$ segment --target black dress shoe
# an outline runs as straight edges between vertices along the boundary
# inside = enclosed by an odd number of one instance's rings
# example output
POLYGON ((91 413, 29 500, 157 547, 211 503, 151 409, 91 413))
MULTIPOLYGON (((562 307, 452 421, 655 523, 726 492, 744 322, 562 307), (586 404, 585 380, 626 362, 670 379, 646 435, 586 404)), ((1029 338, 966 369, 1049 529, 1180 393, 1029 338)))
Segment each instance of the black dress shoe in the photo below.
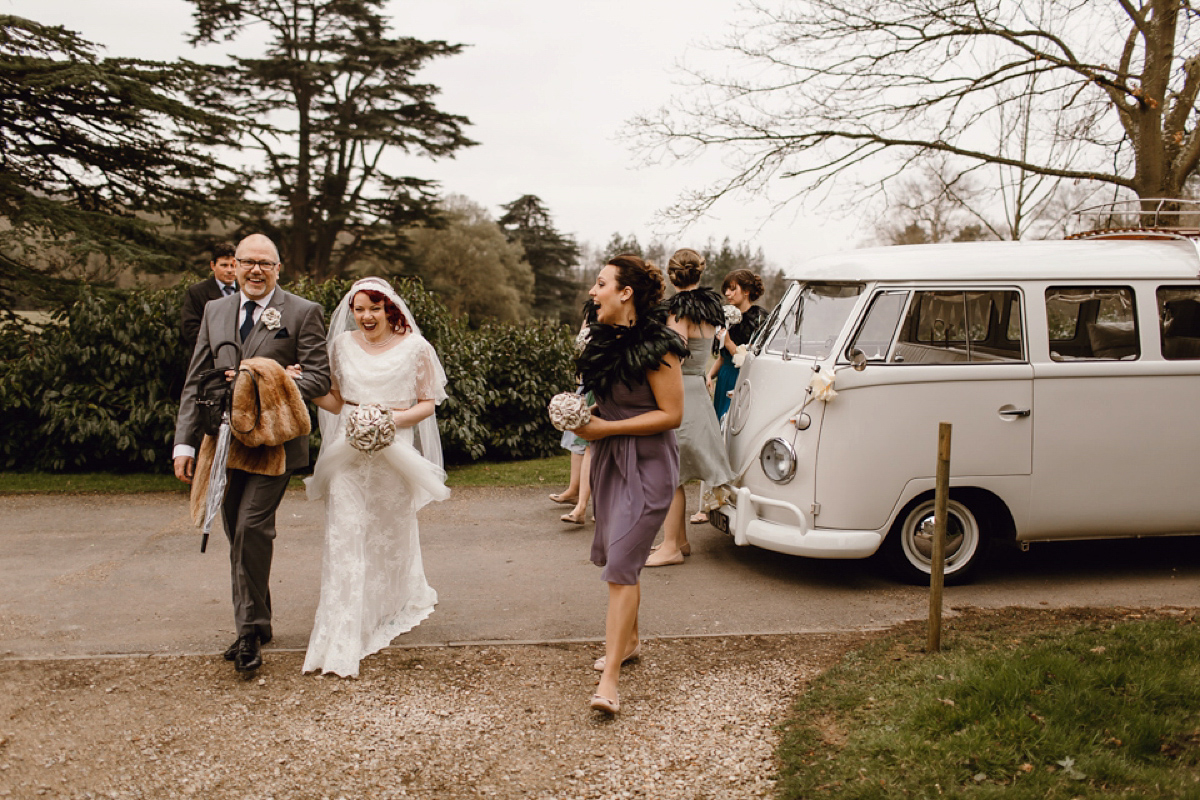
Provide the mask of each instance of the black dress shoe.
MULTIPOLYGON (((226 661, 231 662, 235 660, 241 639, 239 636, 224 652, 222 658, 226 661)), ((264 645, 270 642, 272 637, 271 636, 261 637, 260 635, 260 645, 264 645)))
POLYGON ((262 666, 262 658, 258 634, 252 633, 239 637, 237 650, 234 660, 235 669, 239 672, 251 672, 262 666))

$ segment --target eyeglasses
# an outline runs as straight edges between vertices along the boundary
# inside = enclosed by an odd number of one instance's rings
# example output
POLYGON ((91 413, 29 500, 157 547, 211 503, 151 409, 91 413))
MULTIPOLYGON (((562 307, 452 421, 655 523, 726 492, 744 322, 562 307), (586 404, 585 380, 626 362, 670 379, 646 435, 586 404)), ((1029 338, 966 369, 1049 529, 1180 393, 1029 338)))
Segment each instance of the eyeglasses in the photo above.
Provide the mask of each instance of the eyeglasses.
POLYGON ((237 259, 238 264, 247 269, 253 269, 256 267, 263 271, 268 271, 278 266, 279 262, 255 260, 247 260, 237 259))

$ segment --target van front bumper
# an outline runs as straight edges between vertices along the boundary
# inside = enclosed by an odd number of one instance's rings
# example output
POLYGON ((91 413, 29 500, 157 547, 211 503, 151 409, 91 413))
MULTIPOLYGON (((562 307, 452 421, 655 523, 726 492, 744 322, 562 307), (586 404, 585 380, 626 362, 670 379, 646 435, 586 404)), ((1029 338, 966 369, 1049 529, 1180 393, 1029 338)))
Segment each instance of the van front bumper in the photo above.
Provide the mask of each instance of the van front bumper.
POLYGON ((730 534, 738 546, 752 545, 776 552, 813 558, 844 559, 866 558, 874 554, 880 546, 883 536, 877 531, 820 529, 813 526, 809 517, 793 504, 753 494, 747 487, 740 487, 735 490, 733 503, 724 505, 710 513, 716 527, 730 534), (770 521, 760 518, 760 509, 765 506, 781 510, 789 522, 770 521))

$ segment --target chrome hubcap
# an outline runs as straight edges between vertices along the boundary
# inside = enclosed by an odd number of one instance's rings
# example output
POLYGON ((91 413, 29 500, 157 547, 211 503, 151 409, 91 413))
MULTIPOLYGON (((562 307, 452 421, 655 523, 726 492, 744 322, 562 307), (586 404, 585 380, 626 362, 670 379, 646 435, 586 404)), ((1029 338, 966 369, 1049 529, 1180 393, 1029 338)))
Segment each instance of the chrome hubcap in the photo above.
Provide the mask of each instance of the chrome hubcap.
MULTIPOLYGON (((932 512, 922 518, 916 529, 913 538, 913 547, 925 559, 932 559, 935 524, 935 516, 932 512)), ((945 557, 948 561, 958 552, 964 540, 963 526, 961 521, 955 514, 948 514, 945 553, 945 557)))

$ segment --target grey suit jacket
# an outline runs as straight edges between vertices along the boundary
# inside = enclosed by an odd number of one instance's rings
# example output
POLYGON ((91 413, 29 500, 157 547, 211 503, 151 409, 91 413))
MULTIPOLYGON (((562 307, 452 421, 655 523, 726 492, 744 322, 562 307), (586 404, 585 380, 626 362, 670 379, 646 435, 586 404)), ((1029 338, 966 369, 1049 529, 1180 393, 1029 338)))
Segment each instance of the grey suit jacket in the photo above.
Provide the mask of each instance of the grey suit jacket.
MULTIPOLYGON (((306 400, 327 394, 330 386, 330 375, 322 310, 321 306, 277 287, 267 308, 278 308, 281 317, 279 327, 268 331, 261 317, 245 342, 241 343, 240 358, 269 357, 284 366, 300 363, 303 375, 296 381, 301 394, 306 400)), ((195 401, 201 372, 214 367, 237 368, 239 354, 235 347, 218 347, 223 343, 238 343, 238 321, 241 299, 240 293, 207 303, 181 397, 174 442, 198 448, 202 435, 195 401)), ((307 435, 286 442, 287 470, 293 470, 309 464, 307 435)))

